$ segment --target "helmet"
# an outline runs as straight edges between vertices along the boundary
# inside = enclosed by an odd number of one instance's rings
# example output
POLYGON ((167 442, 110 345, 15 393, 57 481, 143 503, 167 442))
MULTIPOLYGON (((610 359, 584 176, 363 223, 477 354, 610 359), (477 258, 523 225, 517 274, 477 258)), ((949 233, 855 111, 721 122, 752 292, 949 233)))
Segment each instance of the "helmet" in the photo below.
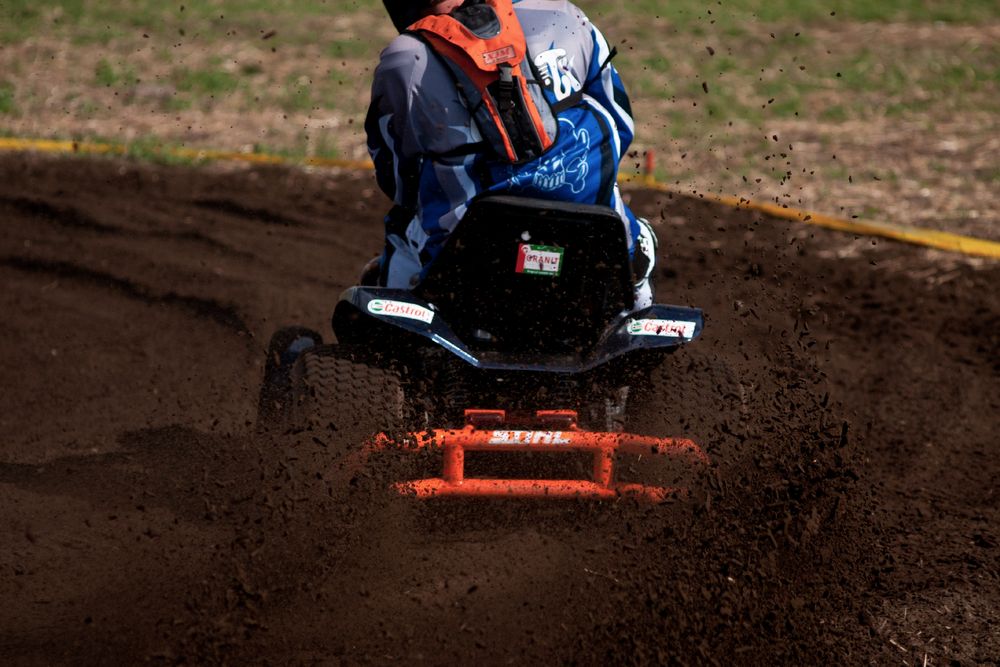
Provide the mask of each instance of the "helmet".
POLYGON ((397 30, 402 33, 411 25, 422 17, 427 8, 434 4, 435 0, 383 0, 385 7, 397 30))

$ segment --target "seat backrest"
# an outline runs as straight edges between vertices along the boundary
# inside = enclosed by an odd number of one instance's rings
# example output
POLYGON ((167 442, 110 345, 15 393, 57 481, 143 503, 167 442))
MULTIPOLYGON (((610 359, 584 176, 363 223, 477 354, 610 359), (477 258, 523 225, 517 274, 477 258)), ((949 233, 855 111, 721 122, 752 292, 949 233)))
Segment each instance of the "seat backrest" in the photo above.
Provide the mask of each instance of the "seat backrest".
POLYGON ((434 304, 459 337, 471 347, 516 352, 578 353, 594 345, 614 316, 633 305, 626 235, 621 218, 608 207, 494 195, 475 200, 415 291, 421 297, 434 304))

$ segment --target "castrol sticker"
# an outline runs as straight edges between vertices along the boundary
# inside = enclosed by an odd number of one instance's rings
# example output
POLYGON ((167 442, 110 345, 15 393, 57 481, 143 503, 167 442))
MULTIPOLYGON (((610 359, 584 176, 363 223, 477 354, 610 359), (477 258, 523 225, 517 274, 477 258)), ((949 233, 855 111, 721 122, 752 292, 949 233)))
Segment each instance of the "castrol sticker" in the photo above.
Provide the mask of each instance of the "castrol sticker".
POLYGON ((561 431, 540 431, 494 430, 488 444, 499 445, 526 445, 549 444, 570 444, 570 438, 561 431))
POLYGON ((564 250, 558 247, 523 244, 519 244, 516 272, 522 274, 556 276, 560 275, 561 271, 564 250))
POLYGON ((516 59, 516 52, 513 46, 506 46, 497 50, 489 52, 483 54, 483 58, 486 65, 494 65, 498 63, 510 61, 516 59))
POLYGON ((636 336, 659 336, 679 338, 692 338, 695 334, 696 322, 655 319, 633 319, 628 322, 627 329, 629 334, 636 336))
POLYGON ((418 320, 430 324, 434 317, 434 313, 429 309, 416 304, 401 301, 378 299, 374 299, 369 302, 367 307, 368 311, 376 315, 394 317, 398 317, 418 320))

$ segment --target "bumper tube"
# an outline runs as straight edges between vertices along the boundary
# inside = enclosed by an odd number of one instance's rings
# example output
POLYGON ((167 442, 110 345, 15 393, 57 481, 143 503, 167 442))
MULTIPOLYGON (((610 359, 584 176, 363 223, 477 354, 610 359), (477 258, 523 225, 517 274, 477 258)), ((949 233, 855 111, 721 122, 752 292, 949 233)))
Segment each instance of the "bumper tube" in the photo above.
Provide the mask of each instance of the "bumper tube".
POLYGON ((585 499, 605 500, 628 496, 644 502, 658 503, 685 493, 683 488, 646 486, 637 484, 617 484, 614 480, 615 455, 619 453, 659 455, 684 459, 692 466, 708 465, 710 459, 695 442, 682 438, 660 438, 622 433, 596 432, 579 429, 576 423, 577 415, 572 411, 538 411, 531 428, 512 428, 506 424, 506 413, 498 410, 466 410, 466 426, 461 429, 439 430, 410 434, 399 441, 380 433, 371 444, 373 450, 399 449, 404 451, 439 450, 443 452, 444 463, 441 477, 399 483, 394 486, 399 492, 423 499, 442 497, 585 499), (483 479, 465 477, 465 453, 470 451, 487 452, 590 452, 593 457, 592 480, 483 479), (533 427, 557 429, 562 430, 538 430, 533 427))

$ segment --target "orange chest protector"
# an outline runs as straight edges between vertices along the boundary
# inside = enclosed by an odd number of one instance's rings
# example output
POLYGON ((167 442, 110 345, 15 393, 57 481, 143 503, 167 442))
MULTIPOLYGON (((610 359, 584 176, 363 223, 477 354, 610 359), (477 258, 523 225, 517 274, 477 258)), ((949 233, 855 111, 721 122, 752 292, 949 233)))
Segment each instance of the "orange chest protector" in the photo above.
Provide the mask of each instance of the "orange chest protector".
POLYGON ((555 130, 554 114, 541 88, 535 81, 523 30, 510 0, 482 0, 477 3, 467 3, 450 14, 428 16, 410 26, 407 32, 423 40, 447 65, 466 104, 481 134, 499 157, 513 163, 525 162, 543 154, 553 143, 555 138, 546 129, 547 124, 555 130))

